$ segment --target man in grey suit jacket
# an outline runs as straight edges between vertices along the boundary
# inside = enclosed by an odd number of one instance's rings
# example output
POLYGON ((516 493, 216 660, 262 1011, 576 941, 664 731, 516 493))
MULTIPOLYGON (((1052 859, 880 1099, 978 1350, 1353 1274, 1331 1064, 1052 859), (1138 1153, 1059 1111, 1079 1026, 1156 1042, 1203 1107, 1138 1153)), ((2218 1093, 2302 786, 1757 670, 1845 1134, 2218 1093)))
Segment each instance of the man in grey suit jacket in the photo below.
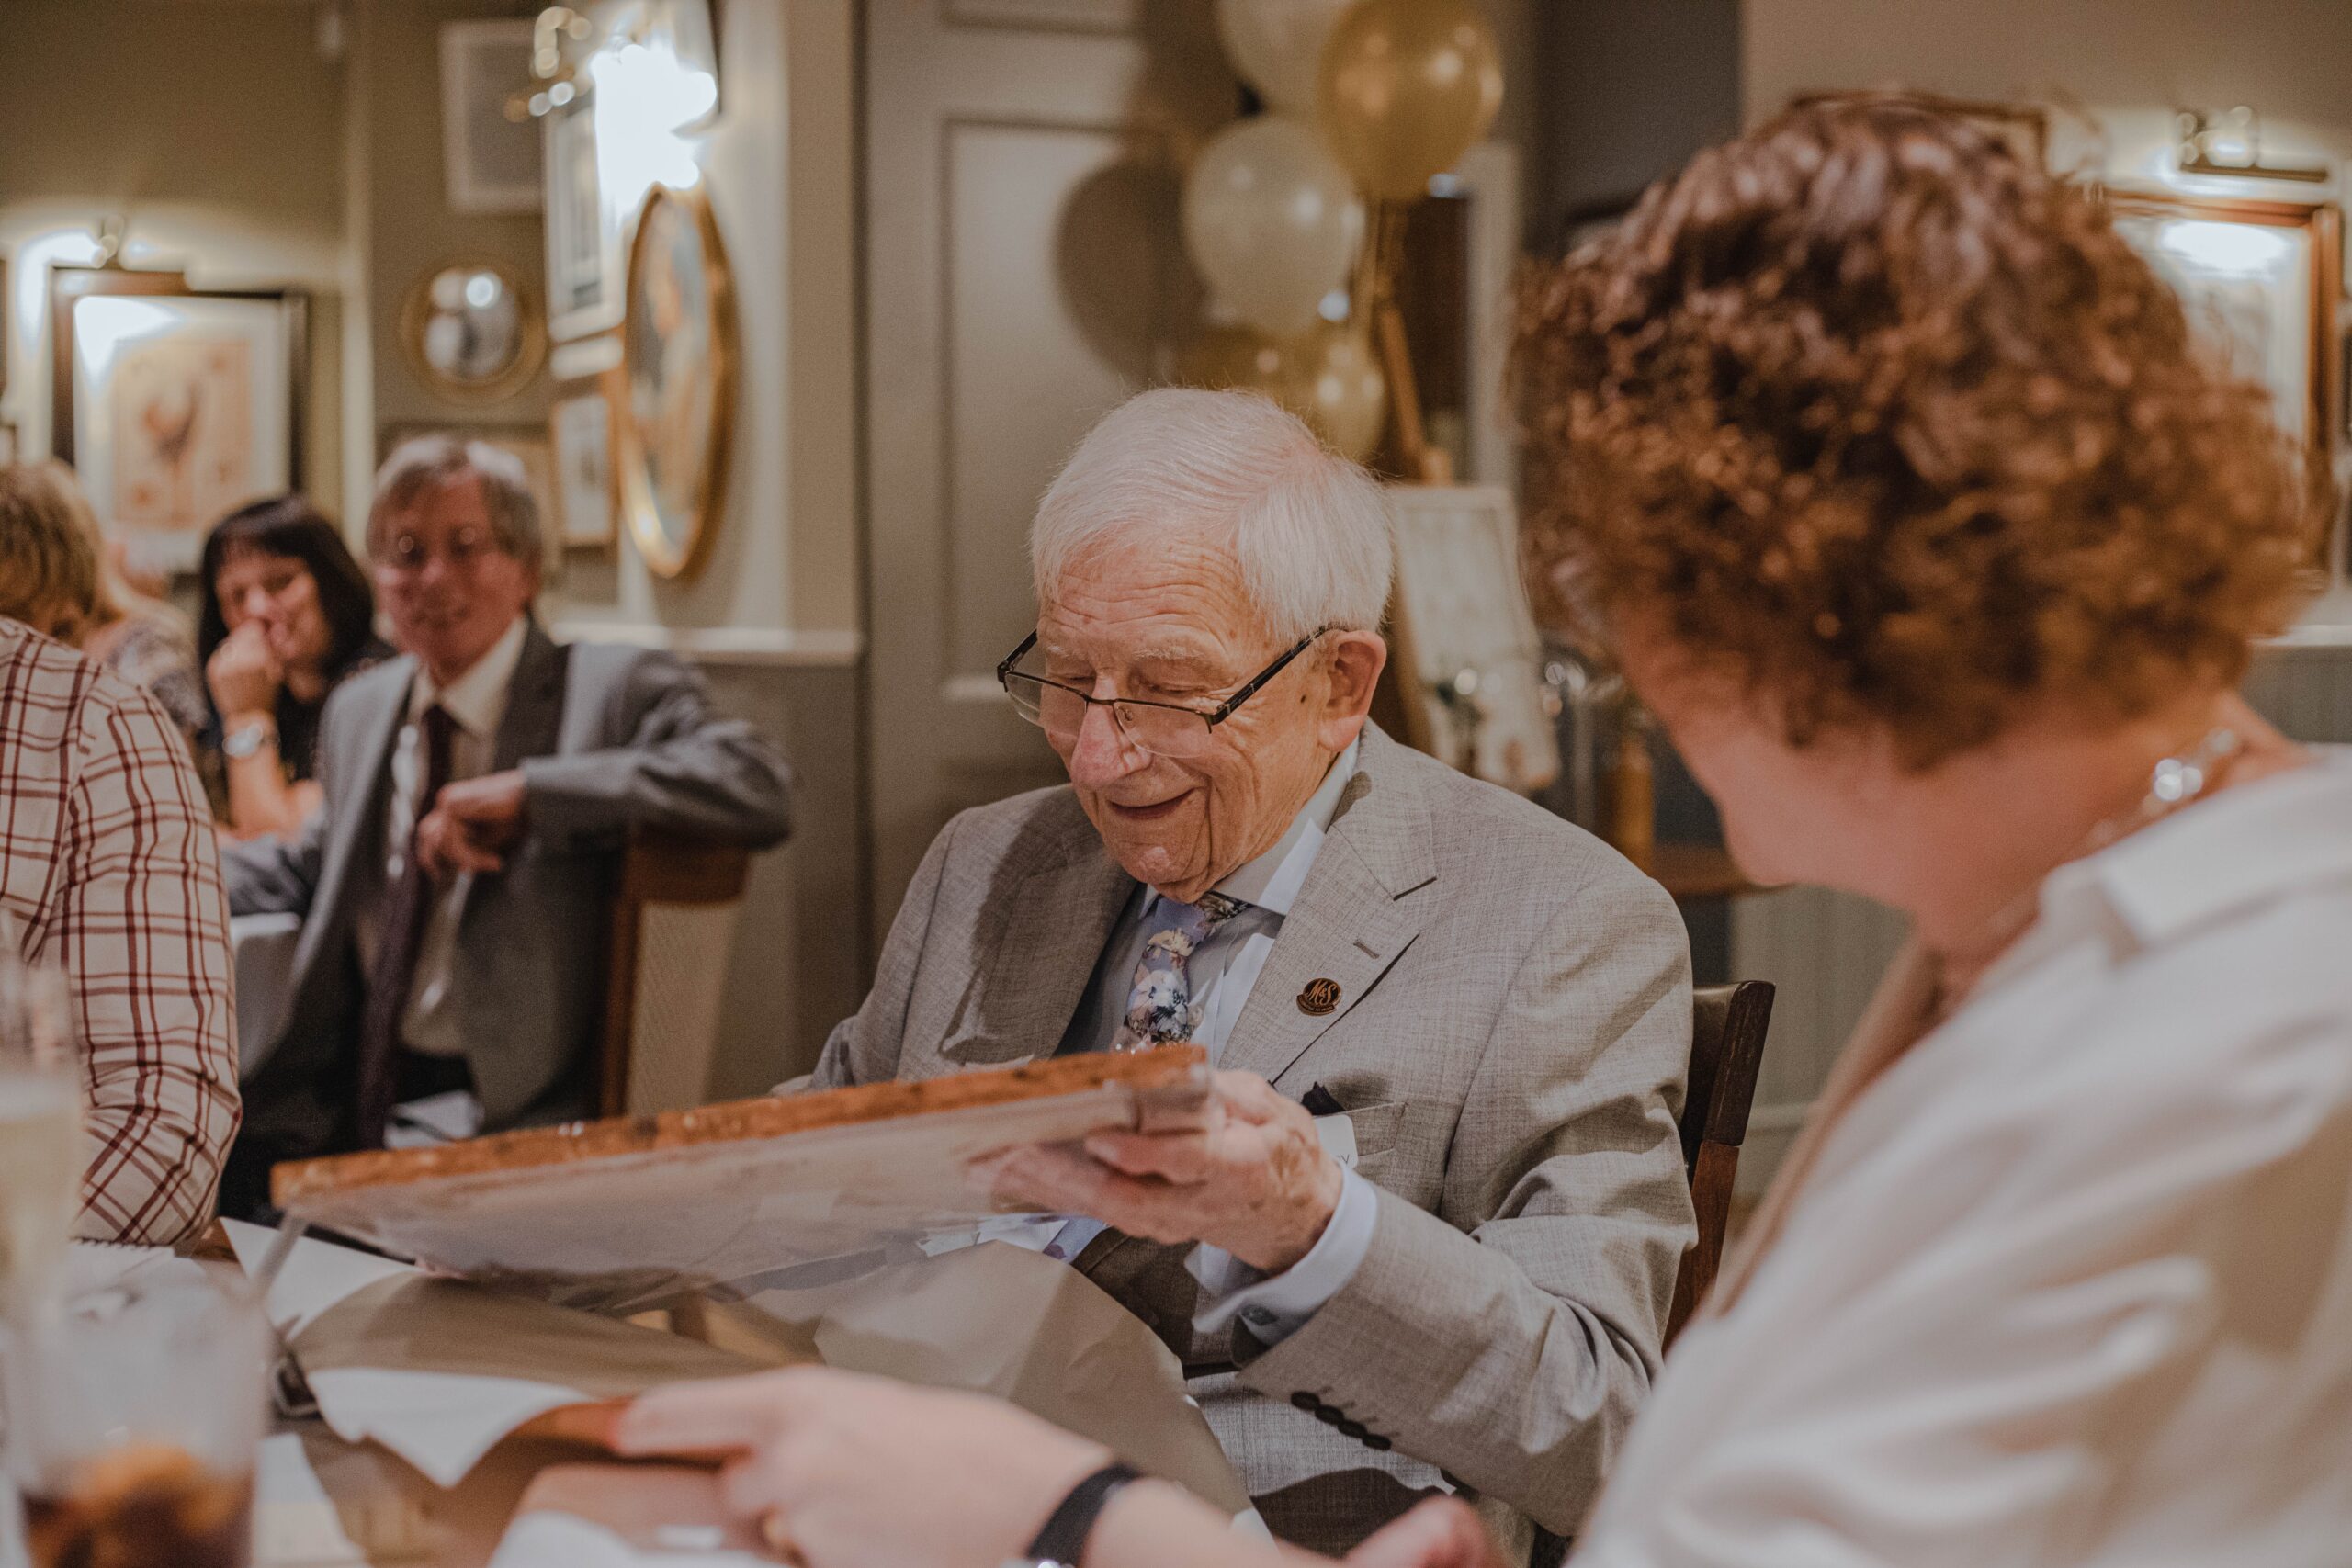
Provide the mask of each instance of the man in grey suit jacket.
POLYGON ((814 1086, 918 1078, 1058 1053, 1200 1040, 1216 1059, 1217 1115, 1208 1134, 1113 1136, 1004 1157, 997 1190, 1083 1220, 1040 1222, 1029 1241, 1068 1258, 1154 1326, 1186 1363, 1193 1392, 1278 1535, 1338 1553, 1436 1487, 1478 1495, 1508 1544, 1575 1529, 1648 1386, 1680 1256, 1694 1235, 1676 1125, 1690 1031, 1687 938, 1666 894, 1600 843, 1527 802, 1397 746, 1364 718, 1386 650, 1377 633, 1392 555, 1378 489, 1271 403, 1241 395, 1161 390, 1135 400, 1096 427, 1041 504, 1033 534, 1040 626, 1000 671, 1017 707, 1045 728, 1072 783, 959 815, 936 840, 902 902, 869 998, 827 1043, 814 1086))
POLYGON ((333 694, 322 716, 319 767, 326 801, 298 836, 232 845, 223 855, 232 912, 301 914, 287 1019, 245 1088, 248 1118, 224 1188, 224 1210, 251 1212, 263 1199, 270 1162, 381 1144, 569 1119, 590 1111, 589 1055, 602 994, 602 941, 616 853, 629 828, 646 826, 768 846, 786 833, 786 770, 773 750, 743 724, 714 718, 698 678, 671 656, 627 647, 553 644, 528 612, 538 585, 539 540, 534 504, 519 466, 492 447, 434 438, 395 451, 379 478, 368 536, 380 593, 404 656, 358 675, 333 694))

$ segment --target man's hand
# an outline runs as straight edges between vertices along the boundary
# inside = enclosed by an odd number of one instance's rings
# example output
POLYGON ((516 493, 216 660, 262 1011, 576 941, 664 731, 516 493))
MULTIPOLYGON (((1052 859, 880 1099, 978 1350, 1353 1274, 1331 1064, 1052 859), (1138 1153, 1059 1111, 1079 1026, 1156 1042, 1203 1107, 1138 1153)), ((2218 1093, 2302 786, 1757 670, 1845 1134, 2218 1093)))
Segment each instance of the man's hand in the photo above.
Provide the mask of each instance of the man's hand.
POLYGON ((1208 1125, 1202 1131, 1160 1134, 1103 1133, 1086 1140, 1083 1150, 1038 1145, 975 1162, 975 1179, 994 1196, 1102 1221, 1132 1235, 1166 1243, 1206 1242, 1268 1275, 1288 1269, 1314 1248, 1337 1205, 1344 1180, 1343 1169, 1323 1148, 1308 1113, 1253 1074, 1222 1071, 1215 1075, 1208 1125))
POLYGON ((504 852, 520 837, 525 825, 526 783, 521 771, 511 770, 445 785, 416 830, 416 852, 420 865, 436 880, 459 872, 485 873, 502 870, 504 852))
POLYGON ((770 1544, 815 1568, 932 1568, 942 1563, 998 1563, 1015 1557, 1073 1484, 1109 1461, 1108 1450, 1001 1403, 972 1394, 933 1391, 819 1367, 802 1367, 747 1377, 676 1385, 641 1396, 618 1421, 613 1447, 627 1456, 685 1455, 725 1458, 720 1494, 730 1513, 758 1521, 770 1544))
POLYGON ((1442 1497, 1425 1501, 1368 1539, 1344 1559, 1347 1568, 1504 1568, 1503 1558, 1476 1514, 1458 1498, 1442 1497))

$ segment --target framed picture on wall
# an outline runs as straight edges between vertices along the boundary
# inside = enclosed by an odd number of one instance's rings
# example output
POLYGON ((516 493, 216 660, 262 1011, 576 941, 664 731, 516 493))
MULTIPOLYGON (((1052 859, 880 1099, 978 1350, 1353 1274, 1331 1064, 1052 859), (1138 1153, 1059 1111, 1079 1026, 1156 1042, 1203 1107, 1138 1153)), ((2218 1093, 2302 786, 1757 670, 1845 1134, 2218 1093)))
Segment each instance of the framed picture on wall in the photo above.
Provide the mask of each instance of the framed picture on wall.
POLYGON ((1518 525, 1510 491, 1500 486, 1397 486, 1388 491, 1398 555, 1390 627, 1408 742, 1453 766, 1523 794, 1545 787, 1557 776, 1560 765, 1553 707, 1543 677, 1544 654, 1521 576, 1518 525))
POLYGON ((608 376, 563 389, 551 409, 549 422, 560 534, 566 548, 599 548, 613 546, 616 535, 617 496, 614 434, 616 381, 608 376))
POLYGON ((178 273, 58 267, 51 274, 50 310, 53 350, 51 450, 75 468, 95 509, 144 569, 174 571, 193 569, 207 528, 246 500, 295 489, 300 476, 307 356, 306 297, 298 290, 198 290, 178 273))
POLYGON ((687 577, 699 567, 716 537, 725 494, 734 420, 736 329, 731 276, 715 215, 701 188, 681 191, 657 186, 644 207, 632 246, 628 282, 616 451, 623 506, 633 539, 650 570, 664 577, 687 577))
POLYGON ((543 124, 548 335, 556 344, 611 330, 623 319, 625 277, 624 218, 606 198, 599 169, 592 91, 549 112, 543 124))
POLYGON ((516 214, 538 211, 542 205, 541 135, 528 118, 512 119, 507 113, 509 99, 531 88, 534 23, 526 18, 446 22, 439 33, 445 190, 450 210, 462 214, 516 214))
POLYGON ((2180 294, 2192 326, 2232 370, 2270 389, 2279 426, 2307 449, 2316 482, 2333 482, 2333 460, 2346 416, 2338 356, 2345 347, 2336 319, 2343 285, 2343 212, 2335 204, 2191 196, 2173 192, 2110 188, 2106 195, 2117 229, 2180 294))

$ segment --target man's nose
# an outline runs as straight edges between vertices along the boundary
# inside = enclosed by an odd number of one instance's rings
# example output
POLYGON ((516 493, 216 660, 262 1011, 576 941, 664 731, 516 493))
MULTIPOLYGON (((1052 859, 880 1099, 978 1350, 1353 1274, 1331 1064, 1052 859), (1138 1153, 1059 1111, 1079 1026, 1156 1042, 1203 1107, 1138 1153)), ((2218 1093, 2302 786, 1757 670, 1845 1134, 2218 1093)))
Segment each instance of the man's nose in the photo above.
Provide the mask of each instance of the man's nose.
POLYGON ((1099 788, 1149 765, 1150 758, 1130 743, 1119 726, 1114 710, 1108 704, 1094 704, 1088 706, 1067 763, 1073 783, 1099 788))

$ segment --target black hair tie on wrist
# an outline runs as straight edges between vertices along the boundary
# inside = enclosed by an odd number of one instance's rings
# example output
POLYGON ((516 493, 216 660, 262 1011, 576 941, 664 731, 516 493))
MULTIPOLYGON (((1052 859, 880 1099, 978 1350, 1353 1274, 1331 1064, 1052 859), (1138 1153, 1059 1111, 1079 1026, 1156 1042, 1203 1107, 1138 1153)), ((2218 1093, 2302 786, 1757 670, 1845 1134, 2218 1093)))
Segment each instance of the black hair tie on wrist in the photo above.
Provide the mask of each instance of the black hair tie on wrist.
POLYGON ((1052 1562, 1078 1568, 1092 1528, 1114 1495, 1127 1483, 1141 1478, 1139 1472, 1124 1463, 1114 1462, 1093 1472, 1078 1483, 1055 1510, 1023 1555, 1031 1562, 1052 1562))

